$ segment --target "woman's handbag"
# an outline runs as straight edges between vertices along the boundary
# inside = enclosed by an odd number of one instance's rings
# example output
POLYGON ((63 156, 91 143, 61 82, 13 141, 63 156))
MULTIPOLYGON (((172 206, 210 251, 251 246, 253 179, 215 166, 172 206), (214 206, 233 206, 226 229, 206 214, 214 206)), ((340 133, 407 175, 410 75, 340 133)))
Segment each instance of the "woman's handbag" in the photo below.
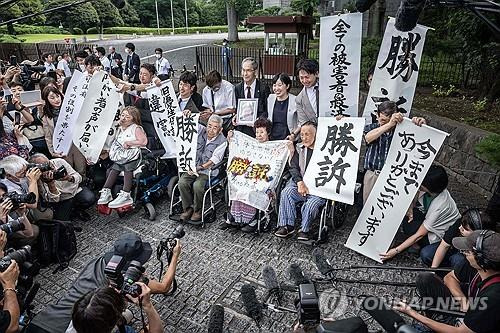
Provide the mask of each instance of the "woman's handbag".
POLYGON ((137 148, 125 148, 115 139, 110 149, 109 154, 109 158, 114 162, 118 164, 122 165, 135 160, 140 157, 140 149, 136 147, 137 148))

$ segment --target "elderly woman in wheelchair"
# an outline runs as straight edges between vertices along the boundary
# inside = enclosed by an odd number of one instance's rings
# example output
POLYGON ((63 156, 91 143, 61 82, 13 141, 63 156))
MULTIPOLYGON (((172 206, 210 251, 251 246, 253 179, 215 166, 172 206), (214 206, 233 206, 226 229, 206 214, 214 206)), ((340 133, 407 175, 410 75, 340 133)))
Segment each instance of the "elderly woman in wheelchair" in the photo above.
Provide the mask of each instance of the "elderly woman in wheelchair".
MULTIPOLYGON (((199 125, 196 160, 196 170, 180 174, 178 186, 182 202, 183 212, 180 216, 180 219, 185 222, 190 222, 194 224, 202 222, 202 211, 205 189, 208 180, 210 168, 223 160, 224 155, 227 145, 227 141, 225 137, 222 133, 222 125, 223 121, 221 117, 217 115, 213 115, 208 119, 207 126, 199 125)), ((210 176, 215 177, 218 170, 213 170, 210 176)), ((184 114, 190 116, 190 111, 185 109, 184 114)))
POLYGON ((281 193, 280 197, 279 210, 278 229, 274 235, 281 238, 287 238, 295 233, 296 205, 301 202, 303 203, 301 208, 302 218, 301 229, 297 235, 297 239, 301 241, 310 241, 309 229, 312 222, 320 210, 326 203, 325 199, 309 194, 308 189, 303 180, 303 176, 312 155, 315 142, 317 124, 313 122, 306 122, 301 126, 300 133, 301 143, 298 143, 290 163, 290 169, 291 179, 281 193))

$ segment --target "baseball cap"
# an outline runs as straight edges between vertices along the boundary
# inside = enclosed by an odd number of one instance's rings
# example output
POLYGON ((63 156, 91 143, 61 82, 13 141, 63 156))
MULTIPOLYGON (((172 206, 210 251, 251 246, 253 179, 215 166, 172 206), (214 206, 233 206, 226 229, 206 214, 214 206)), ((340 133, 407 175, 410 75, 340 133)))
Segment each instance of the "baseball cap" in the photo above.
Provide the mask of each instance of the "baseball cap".
MULTIPOLYGON (((483 236, 482 249, 483 256, 492 261, 500 262, 500 234, 493 231, 486 231, 486 234, 483 236)), ((477 251, 476 246, 477 240, 482 230, 474 231, 466 237, 457 237, 453 238, 452 243, 455 248, 459 250, 464 250, 477 251)))
POLYGON ((140 262, 141 264, 145 264, 149 259, 151 257, 152 251, 151 245, 147 242, 143 242, 140 236, 135 233, 128 233, 124 234, 114 242, 113 249, 105 253, 104 257, 106 264, 110 261, 113 255, 118 255, 124 257, 126 261, 125 268, 129 265, 131 261, 135 260, 140 262))

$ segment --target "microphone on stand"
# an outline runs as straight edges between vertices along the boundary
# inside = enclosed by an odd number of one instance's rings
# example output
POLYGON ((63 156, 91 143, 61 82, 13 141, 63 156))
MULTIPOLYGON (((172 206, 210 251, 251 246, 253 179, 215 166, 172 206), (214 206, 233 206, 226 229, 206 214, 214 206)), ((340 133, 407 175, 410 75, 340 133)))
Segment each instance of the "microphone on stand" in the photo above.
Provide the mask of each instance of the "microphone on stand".
POLYGON ((326 258, 323 250, 319 248, 315 248, 312 253, 314 262, 315 262, 317 268, 320 272, 323 275, 330 279, 334 279, 335 275, 335 269, 334 269, 326 258))
POLYGON ((294 263, 289 266, 288 272, 291 280, 295 283, 293 284, 297 286, 301 284, 306 284, 310 283, 309 279, 307 279, 302 271, 301 267, 298 264, 294 263))
POLYGON ((254 287, 249 284, 244 284, 241 288, 241 297, 246 310, 247 315, 253 319, 258 327, 260 328, 260 324, 259 322, 262 318, 262 304, 259 303, 256 296, 254 287))
POLYGON ((262 274, 264 282, 265 285, 268 290, 269 298, 274 298, 279 306, 281 304, 283 297, 283 292, 281 288, 274 269, 270 266, 265 266, 263 269, 262 274))
POLYGON ((218 304, 214 304, 211 308, 210 316, 209 321, 207 333, 223 333, 224 315, 224 307, 218 304))

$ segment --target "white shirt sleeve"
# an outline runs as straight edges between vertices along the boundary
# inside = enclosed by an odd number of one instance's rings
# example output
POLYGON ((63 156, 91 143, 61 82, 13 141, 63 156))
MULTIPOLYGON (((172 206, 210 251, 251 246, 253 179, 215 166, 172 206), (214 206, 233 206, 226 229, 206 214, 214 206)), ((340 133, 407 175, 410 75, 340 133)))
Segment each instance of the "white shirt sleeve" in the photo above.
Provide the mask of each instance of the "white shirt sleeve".
POLYGON ((227 141, 225 141, 215 149, 213 153, 211 158, 209 159, 215 165, 221 162, 224 156, 224 153, 227 146, 227 141))

